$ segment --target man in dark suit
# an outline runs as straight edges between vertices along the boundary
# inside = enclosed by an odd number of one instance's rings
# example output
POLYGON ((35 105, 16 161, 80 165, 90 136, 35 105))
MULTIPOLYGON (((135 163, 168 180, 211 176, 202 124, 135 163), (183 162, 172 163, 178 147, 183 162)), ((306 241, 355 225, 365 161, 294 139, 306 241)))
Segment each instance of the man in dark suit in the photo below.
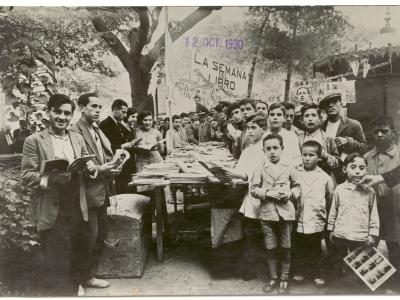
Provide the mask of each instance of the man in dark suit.
POLYGON ((205 107, 202 103, 201 105, 201 99, 199 95, 195 95, 194 98, 196 106, 196 112, 199 113, 203 112, 205 113, 209 113, 209 111, 206 106, 205 107))
POLYGON ((51 96, 48 103, 50 127, 28 137, 23 145, 22 170, 22 177, 25 183, 33 189, 32 205, 33 218, 40 235, 40 240, 43 252, 46 271, 46 291, 49 296, 77 296, 79 285, 82 279, 84 262, 87 256, 88 234, 87 230, 88 212, 85 190, 85 178, 98 176, 93 162, 87 163, 84 171, 74 172, 53 172, 49 174, 41 174, 40 170, 43 161, 58 158, 63 158, 71 162, 75 159, 89 154, 81 135, 67 130, 75 108, 74 104, 66 95, 56 94, 51 96))
POLYGON ((367 150, 367 145, 364 133, 361 124, 356 120, 343 116, 341 109, 341 93, 335 93, 327 96, 320 101, 319 107, 327 113, 327 120, 323 123, 321 128, 325 131, 327 136, 334 139, 336 145, 339 153, 342 157, 353 152, 357 152, 363 155, 367 150))
POLYGON ((105 288, 109 286, 108 282, 104 280, 95 278, 94 274, 98 259, 106 239, 106 225, 107 207, 109 204, 109 191, 113 177, 121 172, 113 169, 115 165, 111 162, 113 155, 110 142, 104 134, 98 127, 96 122, 99 120, 102 104, 101 100, 93 93, 85 93, 80 96, 78 100, 79 107, 82 113, 82 117, 76 124, 71 127, 71 131, 81 134, 85 141, 89 154, 96 155, 93 161, 98 171, 98 176, 94 179, 86 181, 86 196, 88 207, 90 245, 89 243, 89 256, 85 262, 86 266, 84 277, 83 285, 88 287, 105 288))
MULTIPOLYGON (((128 140, 130 133, 128 129, 121 123, 127 115, 128 104, 124 100, 118 99, 113 102, 111 107, 112 111, 111 115, 107 117, 107 118, 100 122, 99 127, 111 143, 111 147, 114 154, 115 154, 116 149, 123 149, 127 150, 131 149, 136 145, 139 140, 134 140, 130 142, 128 140)), ((127 185, 130 181, 130 175, 131 174, 127 173, 128 168, 124 168, 118 177, 116 177, 115 184, 116 193, 120 194, 128 192, 127 185)))

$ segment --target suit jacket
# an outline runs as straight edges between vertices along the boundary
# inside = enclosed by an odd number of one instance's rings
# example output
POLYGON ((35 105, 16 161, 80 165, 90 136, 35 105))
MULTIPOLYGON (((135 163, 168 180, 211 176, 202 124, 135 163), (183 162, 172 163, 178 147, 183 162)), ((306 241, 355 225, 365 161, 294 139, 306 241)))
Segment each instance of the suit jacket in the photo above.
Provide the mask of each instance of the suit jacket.
POLYGON ((400 183, 400 166, 399 166, 390 171, 381 174, 381 175, 384 179, 385 183, 390 187, 392 187, 400 183))
MULTIPOLYGON (((21 166, 23 182, 33 188, 32 203, 32 212, 34 221, 39 231, 43 231, 52 228, 58 216, 60 203, 60 192, 56 189, 42 189, 40 186, 41 179, 40 168, 43 160, 55 159, 52 141, 48 129, 43 130, 28 137, 25 141, 23 148, 22 166, 21 166)), ((74 152, 75 158, 88 155, 88 152, 82 136, 73 132, 68 132, 74 152)), ((88 211, 85 190, 85 184, 83 180, 83 175, 79 173, 80 181, 79 187, 80 201, 80 206, 84 220, 88 222, 88 211)))
POLYGON ((119 124, 117 124, 109 115, 107 118, 100 122, 99 127, 103 132, 110 142, 113 153, 115 153, 116 149, 121 149, 121 145, 127 142, 128 142, 128 137, 130 134, 129 130, 123 125, 119 124))
POLYGON ((297 180, 295 171, 291 168, 289 163, 281 161, 276 164, 273 164, 266 159, 265 162, 260 164, 255 170, 252 178, 250 182, 250 192, 253 197, 261 200, 259 214, 259 219, 270 221, 278 221, 281 219, 288 221, 295 221, 295 209, 294 204, 290 201, 284 202, 266 197, 267 191, 292 191, 295 199, 291 200, 297 201, 301 194, 300 186, 297 180))
MULTIPOLYGON (((338 130, 335 137, 345 137, 349 139, 349 142, 344 146, 338 149, 340 153, 344 153, 349 154, 355 152, 362 154, 366 152, 368 148, 363 130, 361 124, 356 120, 341 116, 339 125, 338 130)), ((321 129, 326 132, 326 130, 328 119, 322 125, 321 129)))
POLYGON ((84 120, 79 120, 76 124, 71 127, 71 131, 78 133, 83 136, 88 152, 95 155, 94 163, 99 171, 98 176, 94 179, 88 179, 86 182, 86 197, 89 208, 94 207, 99 207, 104 205, 105 201, 109 196, 109 186, 112 181, 112 177, 106 176, 99 172, 100 167, 104 162, 108 162, 112 159, 113 155, 110 142, 101 130, 98 130, 98 132, 102 146, 104 161, 101 160, 100 154, 97 147, 92 135, 89 130, 89 126, 84 120))

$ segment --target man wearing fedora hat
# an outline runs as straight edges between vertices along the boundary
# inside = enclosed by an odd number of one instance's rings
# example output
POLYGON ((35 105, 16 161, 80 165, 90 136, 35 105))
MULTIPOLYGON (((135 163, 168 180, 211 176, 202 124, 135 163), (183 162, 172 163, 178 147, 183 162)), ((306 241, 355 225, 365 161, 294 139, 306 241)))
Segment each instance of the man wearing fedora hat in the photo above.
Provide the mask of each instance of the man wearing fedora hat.
POLYGON ((320 109, 325 110, 328 119, 322 124, 322 128, 326 133, 327 136, 333 139, 340 155, 343 160, 349 153, 357 152, 363 155, 367 150, 367 145, 364 133, 361 124, 356 120, 347 117, 342 114, 341 107, 341 93, 335 93, 328 95, 321 100, 319 104, 320 109))

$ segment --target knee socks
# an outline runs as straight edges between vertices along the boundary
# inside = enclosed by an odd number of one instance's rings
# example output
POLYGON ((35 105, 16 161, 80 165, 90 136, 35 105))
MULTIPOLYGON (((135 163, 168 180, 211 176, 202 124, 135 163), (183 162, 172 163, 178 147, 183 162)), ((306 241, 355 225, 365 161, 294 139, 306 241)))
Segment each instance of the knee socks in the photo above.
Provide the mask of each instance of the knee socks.
MULTIPOLYGON (((290 267, 291 256, 290 252, 291 248, 282 248, 281 246, 280 251, 280 280, 284 281, 288 281, 289 277, 290 267)), ((271 279, 278 279, 278 269, 277 248, 273 248, 275 249, 267 249, 267 254, 268 266, 271 279)))
POLYGON ((281 266, 281 272, 280 279, 283 281, 288 281, 289 278, 290 264, 291 259, 290 248, 284 248, 282 247, 280 248, 281 252, 280 258, 281 266))
POLYGON ((271 279, 276 280, 278 279, 278 274, 277 270, 278 266, 277 255, 277 249, 275 248, 273 249, 267 249, 267 257, 268 267, 271 279))

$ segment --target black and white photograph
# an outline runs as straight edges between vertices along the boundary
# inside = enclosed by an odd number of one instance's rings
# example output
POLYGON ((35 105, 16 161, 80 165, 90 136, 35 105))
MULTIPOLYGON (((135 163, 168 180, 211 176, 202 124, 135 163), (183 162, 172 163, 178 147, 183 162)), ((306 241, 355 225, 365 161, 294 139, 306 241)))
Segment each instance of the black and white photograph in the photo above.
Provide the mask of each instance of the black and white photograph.
POLYGON ((348 265, 366 284, 373 292, 381 285, 386 281, 397 271, 383 255, 380 251, 375 248, 370 248, 362 246, 356 249, 352 252, 344 259, 348 265), (356 256, 354 263, 351 263, 355 256, 356 256))
POLYGON ((0 297, 84 297, 151 296, 400 295, 400 5, 313 5, 303 2, 288 5, 252 6, 248 4, 198 6, 193 2, 176 5, 100 3, 89 5, 72 3, 0 6, 0 297))

